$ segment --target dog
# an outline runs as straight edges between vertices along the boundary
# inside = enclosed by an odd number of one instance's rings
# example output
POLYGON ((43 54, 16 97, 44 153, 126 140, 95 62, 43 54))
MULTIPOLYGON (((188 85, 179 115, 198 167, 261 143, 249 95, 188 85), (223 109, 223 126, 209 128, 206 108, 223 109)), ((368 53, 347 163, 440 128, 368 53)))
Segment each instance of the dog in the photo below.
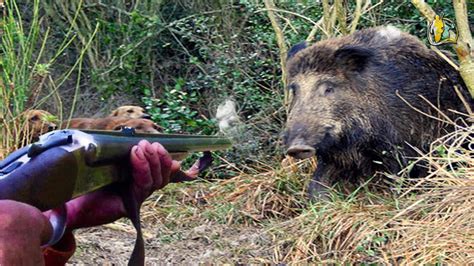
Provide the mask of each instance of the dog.
POLYGON ((120 130, 125 127, 129 127, 134 128, 137 133, 162 133, 162 128, 150 120, 141 118, 114 117, 107 117, 105 118, 100 118, 96 119, 88 118, 75 118, 70 120, 67 127, 67 121, 62 123, 62 128, 80 129, 103 130, 120 130))
POLYGON ((127 105, 116 108, 109 116, 110 117, 123 117, 134 118, 151 119, 151 116, 145 112, 145 109, 138 106, 127 105))
POLYGON ((53 116, 52 114, 46 111, 42 110, 38 110, 32 109, 34 110, 28 110, 22 113, 22 118, 25 122, 24 127, 24 132, 28 137, 29 140, 35 141, 39 139, 39 136, 50 131, 57 129, 57 125, 50 121, 53 116))

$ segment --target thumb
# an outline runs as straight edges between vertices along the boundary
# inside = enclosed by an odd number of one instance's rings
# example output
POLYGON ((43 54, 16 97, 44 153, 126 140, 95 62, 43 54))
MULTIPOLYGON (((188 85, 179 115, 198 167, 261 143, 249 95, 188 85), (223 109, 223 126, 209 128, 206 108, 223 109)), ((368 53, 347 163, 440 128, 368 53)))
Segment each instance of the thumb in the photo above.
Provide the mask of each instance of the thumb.
POLYGON ((39 229, 40 235, 40 241, 41 245, 46 245, 52 239, 53 235, 53 227, 49 219, 52 215, 51 210, 44 213, 39 217, 38 218, 39 229))

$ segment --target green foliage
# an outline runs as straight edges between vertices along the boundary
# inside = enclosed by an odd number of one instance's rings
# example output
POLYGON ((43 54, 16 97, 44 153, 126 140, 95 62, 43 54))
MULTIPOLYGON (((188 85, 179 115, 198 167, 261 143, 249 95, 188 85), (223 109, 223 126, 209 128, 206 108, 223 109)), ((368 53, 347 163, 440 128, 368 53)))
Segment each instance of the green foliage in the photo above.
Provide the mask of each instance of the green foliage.
POLYGON ((137 11, 132 11, 127 18, 127 23, 121 23, 118 21, 107 19, 97 18, 101 29, 101 33, 98 38, 98 49, 111 52, 111 58, 107 58, 104 64, 99 64, 99 68, 92 71, 92 84, 102 93, 103 97, 107 97, 117 92, 139 95, 150 88, 150 84, 147 81, 152 74, 153 69, 149 67, 150 61, 153 57, 149 57, 150 53, 156 42, 160 42, 157 38, 163 27, 161 22, 158 16, 147 16, 137 11))
POLYGON ((165 132, 193 132, 200 131, 204 134, 212 134, 211 130, 213 123, 209 120, 205 120, 200 118, 196 118, 198 114, 196 110, 191 110, 188 105, 198 103, 198 95, 196 91, 192 91, 189 93, 182 88, 185 83, 184 79, 177 79, 175 86, 171 89, 167 86, 165 86, 161 98, 152 98, 150 90, 144 90, 145 96, 142 101, 146 104, 147 111, 151 114, 153 120, 158 122, 165 130, 165 132))

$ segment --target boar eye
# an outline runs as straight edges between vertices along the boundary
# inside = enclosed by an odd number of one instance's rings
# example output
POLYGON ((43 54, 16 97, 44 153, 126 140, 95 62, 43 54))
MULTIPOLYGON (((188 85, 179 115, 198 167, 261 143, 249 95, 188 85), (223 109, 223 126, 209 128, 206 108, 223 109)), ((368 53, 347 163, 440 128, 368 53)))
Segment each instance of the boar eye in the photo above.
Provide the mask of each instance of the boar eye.
POLYGON ((334 87, 330 86, 327 86, 325 89, 325 95, 329 94, 334 92, 334 87))
POLYGON ((330 82, 324 82, 320 84, 319 83, 317 90, 319 91, 320 95, 324 95, 325 96, 331 94, 335 92, 335 88, 336 88, 335 84, 334 84, 330 82))

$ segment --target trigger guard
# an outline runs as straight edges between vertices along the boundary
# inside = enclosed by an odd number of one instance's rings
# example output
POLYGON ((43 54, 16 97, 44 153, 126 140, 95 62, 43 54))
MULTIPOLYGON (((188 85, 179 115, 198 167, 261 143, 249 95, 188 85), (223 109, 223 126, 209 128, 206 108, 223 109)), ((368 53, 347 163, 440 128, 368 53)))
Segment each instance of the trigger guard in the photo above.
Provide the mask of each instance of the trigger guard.
POLYGON ((49 220, 51 225, 53 229, 53 233, 51 238, 48 243, 43 246, 44 247, 51 246, 57 243, 61 239, 64 234, 66 228, 67 222, 67 211, 66 206, 65 204, 60 207, 52 210, 51 209, 49 220))

